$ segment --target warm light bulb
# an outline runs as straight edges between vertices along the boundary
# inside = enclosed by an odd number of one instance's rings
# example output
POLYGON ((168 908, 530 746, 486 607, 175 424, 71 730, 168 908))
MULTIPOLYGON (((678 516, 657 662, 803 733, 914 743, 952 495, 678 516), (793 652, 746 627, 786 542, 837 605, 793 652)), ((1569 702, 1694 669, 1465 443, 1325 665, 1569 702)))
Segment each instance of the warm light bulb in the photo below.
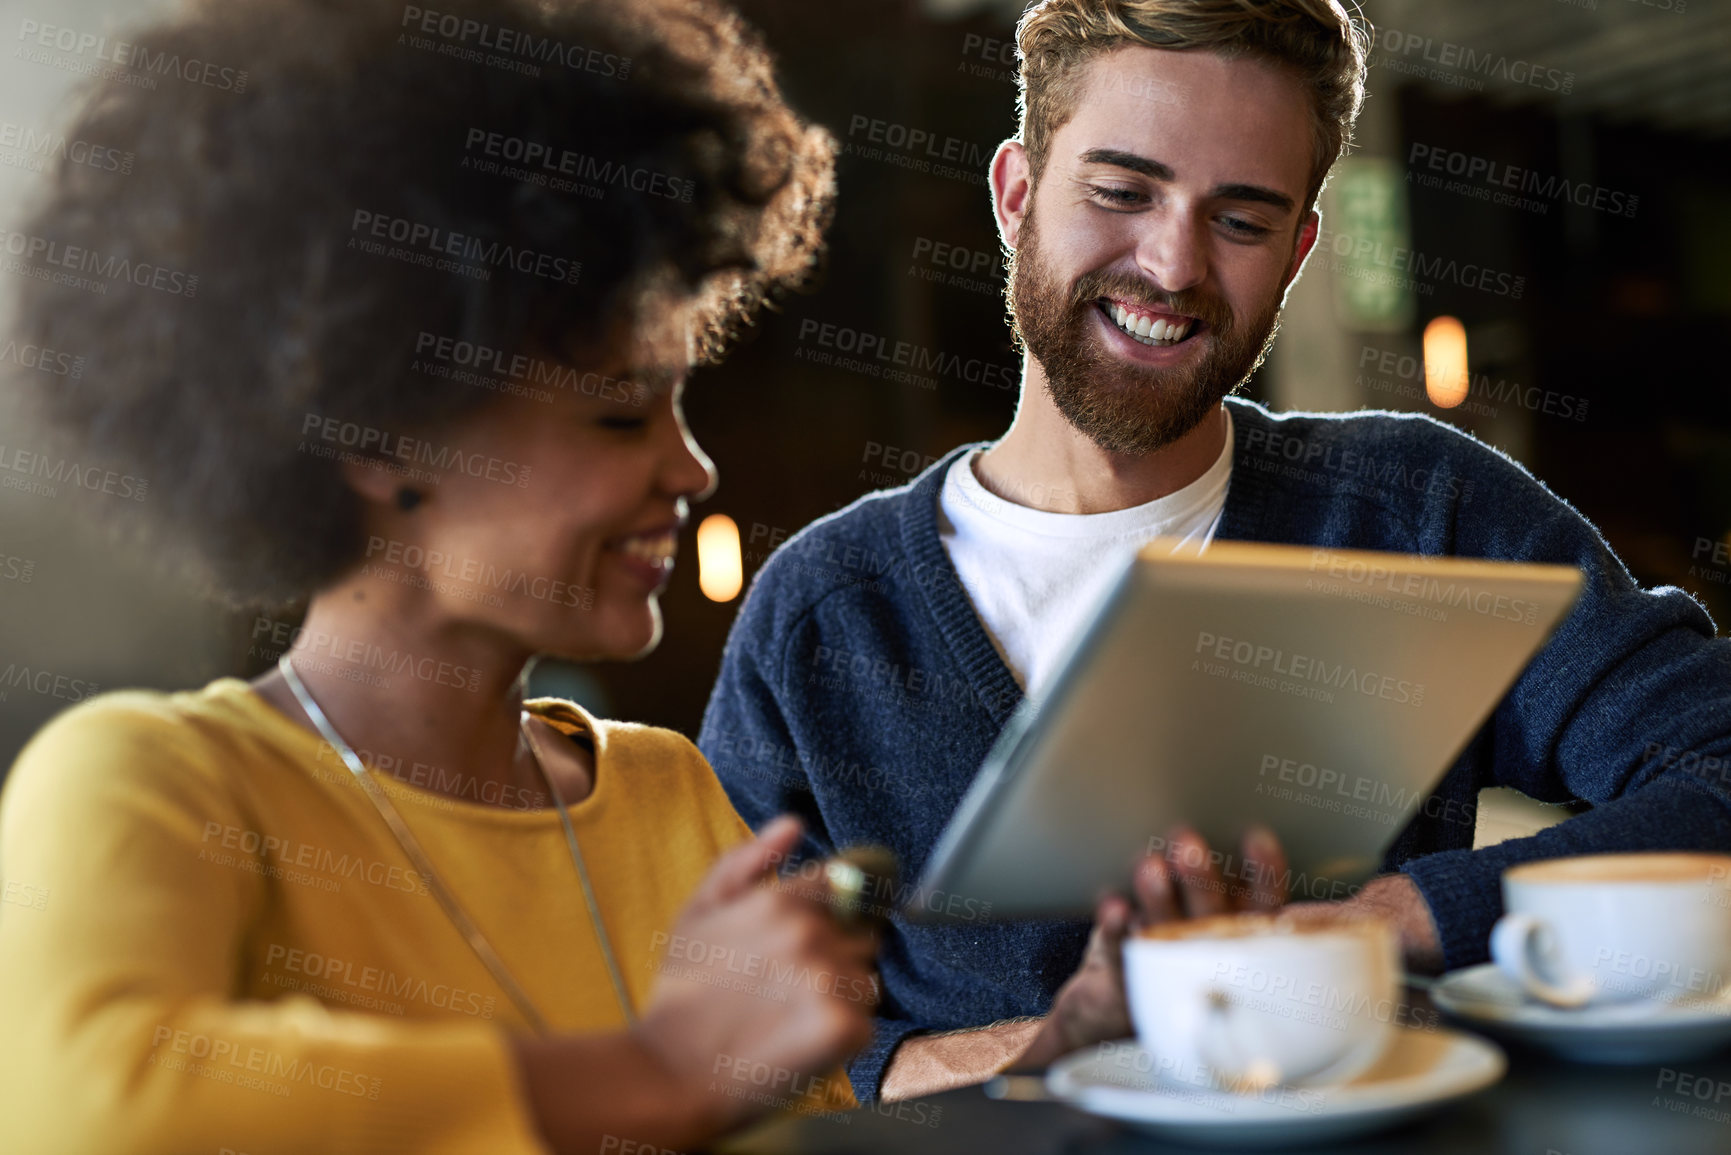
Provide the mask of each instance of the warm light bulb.
POLYGON ((743 586, 741 547, 738 528, 734 520, 723 514, 714 514, 705 518, 699 525, 696 536, 699 568, 699 586, 704 595, 713 601, 726 602, 736 597, 743 586))
POLYGON ((1437 316, 1426 325, 1423 335, 1423 349, 1427 394, 1431 402, 1441 408, 1455 407, 1467 399, 1470 383, 1466 333, 1461 321, 1451 316, 1437 316))

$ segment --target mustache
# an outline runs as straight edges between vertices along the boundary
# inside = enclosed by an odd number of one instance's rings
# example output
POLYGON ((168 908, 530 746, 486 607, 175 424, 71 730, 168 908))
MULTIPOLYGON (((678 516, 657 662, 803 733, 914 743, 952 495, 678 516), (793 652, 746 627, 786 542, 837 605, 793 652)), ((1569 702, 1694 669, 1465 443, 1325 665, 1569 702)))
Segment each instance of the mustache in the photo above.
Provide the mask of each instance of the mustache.
POLYGON ((1226 302, 1214 294, 1198 289, 1189 289, 1172 292, 1162 290, 1144 281, 1119 275, 1088 275, 1079 280, 1072 294, 1071 307, 1076 311, 1105 296, 1142 305, 1150 309, 1196 317, 1207 327, 1221 334, 1230 332, 1234 324, 1234 314, 1226 302))

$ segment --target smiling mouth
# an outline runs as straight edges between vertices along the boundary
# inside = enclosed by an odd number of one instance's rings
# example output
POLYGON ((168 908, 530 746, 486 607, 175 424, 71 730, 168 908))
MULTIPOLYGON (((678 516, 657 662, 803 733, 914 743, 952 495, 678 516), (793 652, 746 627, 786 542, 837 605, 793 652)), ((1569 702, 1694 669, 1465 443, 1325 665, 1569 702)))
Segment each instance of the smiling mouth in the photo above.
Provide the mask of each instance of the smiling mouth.
POLYGON ((670 569, 677 552, 677 530, 669 529, 615 539, 613 544, 617 550, 633 560, 658 569, 670 569))
POLYGON ((1101 297, 1095 302, 1098 309, 1120 332, 1145 345, 1160 347, 1176 345, 1188 339, 1204 326, 1195 318, 1129 307, 1118 301, 1101 297))

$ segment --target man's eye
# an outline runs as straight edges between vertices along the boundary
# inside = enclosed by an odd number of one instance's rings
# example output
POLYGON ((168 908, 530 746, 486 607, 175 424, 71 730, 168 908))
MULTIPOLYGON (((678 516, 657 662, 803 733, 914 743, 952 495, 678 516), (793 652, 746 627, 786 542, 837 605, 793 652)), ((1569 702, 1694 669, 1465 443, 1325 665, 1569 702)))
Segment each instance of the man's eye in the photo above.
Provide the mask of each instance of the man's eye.
POLYGON ((1268 234, 1271 230, 1242 218, 1230 217, 1222 217, 1222 222, 1226 227, 1227 231, 1234 236, 1246 239, 1258 239, 1268 234))
POLYGON ((1130 205, 1140 203, 1146 200, 1145 195, 1137 191, 1103 186, 1090 186, 1092 196, 1102 201, 1115 205, 1130 205))
POLYGON ((637 430, 643 428, 648 424, 647 419, 639 417, 621 416, 605 416, 598 419, 598 423, 601 427, 612 430, 627 431, 637 430))

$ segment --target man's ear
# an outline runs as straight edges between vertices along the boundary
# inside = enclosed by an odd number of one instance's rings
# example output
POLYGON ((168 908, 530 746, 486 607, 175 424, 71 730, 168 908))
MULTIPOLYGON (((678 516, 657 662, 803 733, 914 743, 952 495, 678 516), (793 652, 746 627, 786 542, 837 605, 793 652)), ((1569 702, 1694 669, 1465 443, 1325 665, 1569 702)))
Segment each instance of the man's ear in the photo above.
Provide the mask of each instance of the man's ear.
POLYGON ((1032 190, 1029 181, 1030 171, 1026 152, 1021 142, 1011 139, 1001 143, 993 159, 989 178, 995 214, 1002 241, 1007 248, 1015 249, 1032 190))
POLYGON ((1317 240, 1320 228, 1320 212, 1313 208, 1306 216, 1301 225, 1297 236, 1293 258, 1282 286, 1284 293, 1292 284, 1317 240))

